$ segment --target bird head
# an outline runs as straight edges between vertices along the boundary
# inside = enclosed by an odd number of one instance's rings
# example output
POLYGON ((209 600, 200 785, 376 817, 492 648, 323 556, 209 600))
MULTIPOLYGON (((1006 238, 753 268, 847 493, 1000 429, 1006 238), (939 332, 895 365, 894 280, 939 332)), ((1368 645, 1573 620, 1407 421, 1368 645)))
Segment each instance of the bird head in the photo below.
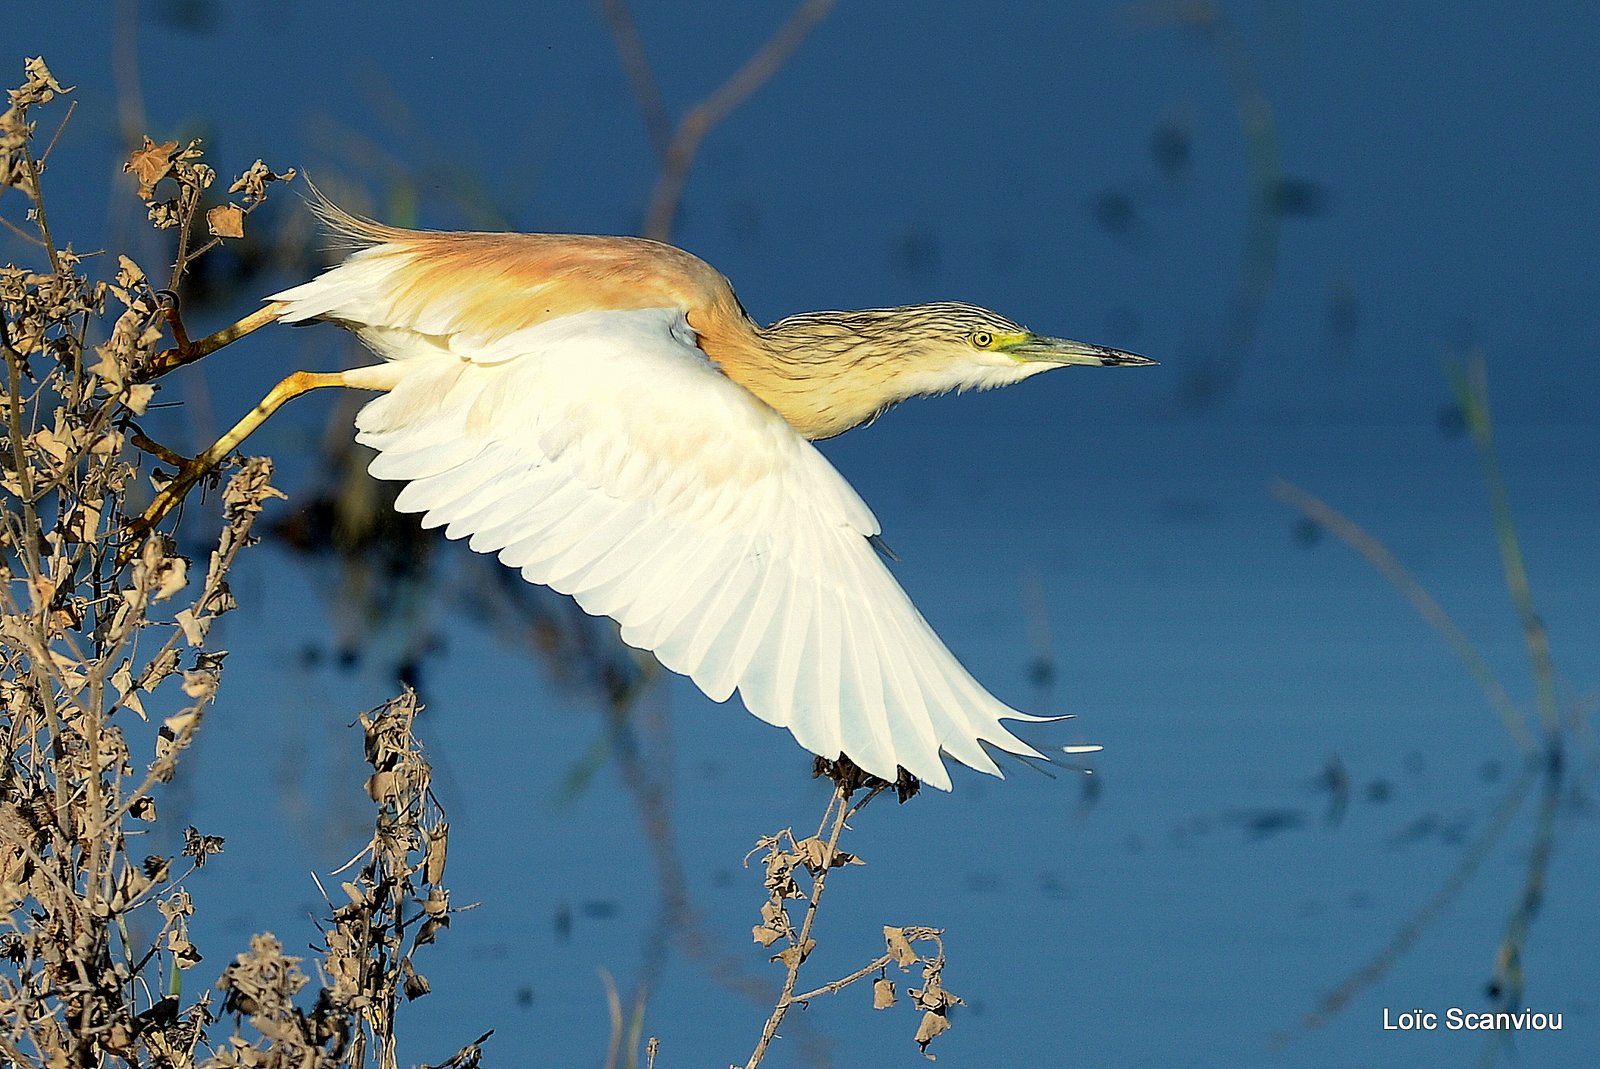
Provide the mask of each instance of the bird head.
POLYGON ((959 301, 844 312, 814 312, 791 316, 760 332, 767 366, 729 371, 754 389, 810 438, 828 437, 865 422, 903 399, 952 391, 1001 387, 1053 368, 1072 365, 1109 366, 1146 366, 1156 362, 1131 352, 1036 333, 992 311, 959 301))
POLYGON ((1008 385, 1053 368, 1072 365, 1131 366, 1154 364, 1152 360, 1133 353, 1034 332, 991 310, 960 302, 933 303, 846 313, 830 313, 836 364, 864 383, 875 381, 893 401, 954 390, 987 389, 1008 385))
POLYGON ((1136 366, 1156 363, 1146 357, 1113 348, 1036 333, 986 308, 959 302, 943 302, 883 310, 890 322, 897 322, 904 335, 905 362, 936 381, 943 378, 945 385, 929 390, 983 388, 1009 384, 1051 368, 1073 365, 1106 366, 1136 366))

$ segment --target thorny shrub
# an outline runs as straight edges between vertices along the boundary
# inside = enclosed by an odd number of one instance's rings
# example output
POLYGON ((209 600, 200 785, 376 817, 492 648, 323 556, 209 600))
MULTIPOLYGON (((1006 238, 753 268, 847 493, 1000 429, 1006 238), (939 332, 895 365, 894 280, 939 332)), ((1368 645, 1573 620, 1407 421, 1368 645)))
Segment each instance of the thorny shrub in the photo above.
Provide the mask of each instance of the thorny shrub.
MULTIPOLYGON (((220 685, 226 652, 208 644, 212 624, 235 605, 226 579, 273 490, 268 460, 244 459, 227 480, 208 558, 201 567, 175 554, 161 532, 130 546, 123 504, 141 493, 138 448, 154 448, 133 425, 151 399, 171 310, 131 258, 119 256, 111 280, 92 279, 84 259, 52 236, 40 182, 55 137, 36 154, 36 112, 68 92, 36 58, 0 116, 0 199, 27 206, 3 220, 32 254, 0 269, 0 343, 7 386, 0 426, 0 901, 0 1063, 70 1066, 395 1066, 394 1014, 398 999, 427 993, 412 956, 449 924, 449 896, 442 884, 447 828, 429 790, 429 769, 410 727, 418 705, 411 693, 362 718, 376 818, 374 836, 329 904, 320 959, 308 966, 263 933, 216 976, 188 935, 196 907, 185 880, 225 846, 222 838, 186 828, 178 856, 144 853, 162 794, 204 724, 220 685)), ((232 186, 240 201, 205 205, 214 176, 196 145, 147 141, 130 163, 156 226, 178 230, 172 287, 198 254, 242 233, 244 219, 278 177, 258 161, 232 186), (210 237, 194 248, 196 221, 204 217, 210 237)), ((450 1060, 460 1065, 477 1061, 474 1043, 450 1060)))

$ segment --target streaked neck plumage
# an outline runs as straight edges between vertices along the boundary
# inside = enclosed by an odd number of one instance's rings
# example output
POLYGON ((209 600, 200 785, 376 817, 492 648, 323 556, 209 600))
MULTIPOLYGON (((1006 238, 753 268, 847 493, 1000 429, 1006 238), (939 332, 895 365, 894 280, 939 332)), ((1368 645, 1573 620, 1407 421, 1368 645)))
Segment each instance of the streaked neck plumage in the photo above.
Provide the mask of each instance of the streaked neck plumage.
MULTIPOLYGON (((829 438, 870 421, 901 400, 955 390, 984 389, 1011 384, 1046 369, 1050 365, 969 359, 960 351, 961 334, 951 335, 949 311, 957 311, 968 317, 982 309, 953 303, 843 312, 811 312, 791 316, 763 329, 746 320, 745 330, 718 332, 721 337, 701 343, 726 374, 776 409, 802 435, 813 440, 829 438)), ((1015 327, 996 315, 997 324, 1015 327)))

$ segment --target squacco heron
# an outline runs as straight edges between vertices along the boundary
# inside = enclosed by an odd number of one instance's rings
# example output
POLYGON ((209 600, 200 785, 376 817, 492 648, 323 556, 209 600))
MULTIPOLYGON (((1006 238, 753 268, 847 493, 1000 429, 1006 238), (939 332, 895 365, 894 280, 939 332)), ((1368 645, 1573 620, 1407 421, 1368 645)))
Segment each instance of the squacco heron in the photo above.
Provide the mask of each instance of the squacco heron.
POLYGON ((588 613, 615 618, 625 642, 648 651, 720 703, 737 689, 751 714, 790 731, 804 748, 891 781, 902 770, 943 790, 952 784, 941 753, 984 773, 1001 774, 983 743, 1016 755, 1044 756, 1000 722, 1050 720, 1009 708, 976 683, 925 621, 878 556, 879 521, 812 443, 866 423, 909 397, 1004 386, 1063 365, 1150 365, 1133 353, 1034 333, 989 310, 957 302, 791 316, 763 329, 748 317, 727 280, 695 255, 641 238, 411 231, 355 218, 324 202, 316 210, 350 256, 311 282, 282 291, 242 323, 167 357, 168 370, 270 322, 331 321, 354 332, 383 362, 342 372, 292 374, 215 446, 184 466, 135 527, 140 534, 175 505, 191 485, 291 397, 336 385, 384 392, 358 412, 356 440, 378 451, 371 474, 405 483, 395 506, 539 583, 573 596, 588 613))

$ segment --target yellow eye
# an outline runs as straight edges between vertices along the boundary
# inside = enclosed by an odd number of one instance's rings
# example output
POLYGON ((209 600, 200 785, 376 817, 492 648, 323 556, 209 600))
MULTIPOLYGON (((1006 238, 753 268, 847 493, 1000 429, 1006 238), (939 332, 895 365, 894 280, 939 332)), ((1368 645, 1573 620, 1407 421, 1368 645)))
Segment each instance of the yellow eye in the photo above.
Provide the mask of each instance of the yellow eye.
POLYGON ((984 331, 977 331, 972 334, 970 338, 972 344, 976 347, 982 349, 990 348, 994 342, 994 337, 990 332, 984 331))

